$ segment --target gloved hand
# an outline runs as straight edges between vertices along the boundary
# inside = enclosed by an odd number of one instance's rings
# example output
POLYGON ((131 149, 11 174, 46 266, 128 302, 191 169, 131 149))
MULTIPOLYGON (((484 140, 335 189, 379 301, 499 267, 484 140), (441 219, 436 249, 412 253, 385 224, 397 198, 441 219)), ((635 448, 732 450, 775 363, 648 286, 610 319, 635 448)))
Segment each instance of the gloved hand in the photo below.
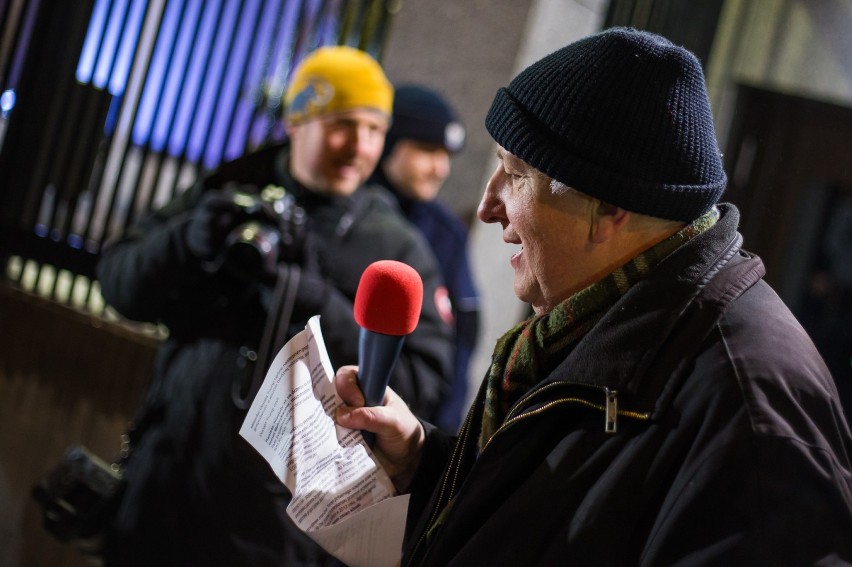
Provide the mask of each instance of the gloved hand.
POLYGON ((230 232, 245 217, 243 209, 234 201, 232 191, 214 190, 207 190, 194 210, 186 231, 186 240, 187 246, 191 253, 200 259, 207 261, 214 259, 221 251, 227 236, 230 232))

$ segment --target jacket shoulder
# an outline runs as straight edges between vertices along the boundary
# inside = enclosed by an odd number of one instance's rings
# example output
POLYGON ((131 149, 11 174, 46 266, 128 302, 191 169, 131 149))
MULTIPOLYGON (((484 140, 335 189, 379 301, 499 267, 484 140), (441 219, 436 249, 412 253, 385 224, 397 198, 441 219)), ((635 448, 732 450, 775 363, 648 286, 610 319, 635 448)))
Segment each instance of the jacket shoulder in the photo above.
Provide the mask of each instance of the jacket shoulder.
POLYGON ((213 171, 204 177, 204 188, 219 188, 228 182, 233 182, 261 187, 266 185, 276 178, 276 158, 285 146, 284 144, 277 144, 267 146, 256 151, 221 164, 213 171))

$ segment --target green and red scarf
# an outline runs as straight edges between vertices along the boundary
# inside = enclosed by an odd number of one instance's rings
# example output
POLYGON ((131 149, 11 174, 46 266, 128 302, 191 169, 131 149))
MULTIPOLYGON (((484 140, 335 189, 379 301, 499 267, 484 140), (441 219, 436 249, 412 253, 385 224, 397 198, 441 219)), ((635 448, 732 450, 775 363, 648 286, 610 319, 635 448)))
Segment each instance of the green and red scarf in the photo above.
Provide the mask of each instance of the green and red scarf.
POLYGON ((547 313, 533 316, 511 329, 497 341, 487 376, 485 403, 479 441, 480 450, 484 447, 504 421, 512 406, 526 393, 556 368, 586 333, 599 321, 609 308, 635 284, 643 278, 662 260, 686 242, 713 226, 719 218, 718 208, 714 207, 701 217, 671 236, 641 253, 597 282, 571 296, 547 313))

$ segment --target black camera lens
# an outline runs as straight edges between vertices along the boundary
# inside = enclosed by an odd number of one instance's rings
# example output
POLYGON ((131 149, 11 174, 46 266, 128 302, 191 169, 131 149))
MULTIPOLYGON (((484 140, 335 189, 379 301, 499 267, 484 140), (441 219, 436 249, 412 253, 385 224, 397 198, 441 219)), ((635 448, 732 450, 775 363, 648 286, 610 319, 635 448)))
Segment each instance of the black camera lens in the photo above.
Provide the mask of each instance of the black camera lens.
POLYGON ((257 221, 250 221, 235 228, 229 235, 226 240, 224 264, 231 272, 240 277, 247 277, 252 278, 275 273, 281 242, 281 235, 276 228, 257 221))

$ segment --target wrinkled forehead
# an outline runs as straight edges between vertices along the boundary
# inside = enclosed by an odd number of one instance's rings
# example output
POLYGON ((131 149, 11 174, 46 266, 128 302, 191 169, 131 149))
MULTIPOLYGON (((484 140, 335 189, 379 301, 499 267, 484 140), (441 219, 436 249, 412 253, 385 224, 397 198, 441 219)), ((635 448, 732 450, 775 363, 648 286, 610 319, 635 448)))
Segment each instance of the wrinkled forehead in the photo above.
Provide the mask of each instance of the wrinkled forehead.
POLYGON ((543 180, 550 181, 550 177, 536 168, 510 152, 498 144, 497 153, 497 158, 504 167, 518 173, 543 180))
POLYGON ((514 169, 534 171, 540 173, 537 169, 530 165, 501 146, 498 145, 496 153, 498 160, 507 166, 514 168, 514 169))
POLYGON ((579 196, 586 199, 592 199, 593 197, 577 189, 555 179, 549 176, 510 152, 498 144, 497 156, 503 167, 508 169, 514 172, 536 178, 540 182, 542 187, 546 186, 553 195, 559 196, 571 194, 579 196))

